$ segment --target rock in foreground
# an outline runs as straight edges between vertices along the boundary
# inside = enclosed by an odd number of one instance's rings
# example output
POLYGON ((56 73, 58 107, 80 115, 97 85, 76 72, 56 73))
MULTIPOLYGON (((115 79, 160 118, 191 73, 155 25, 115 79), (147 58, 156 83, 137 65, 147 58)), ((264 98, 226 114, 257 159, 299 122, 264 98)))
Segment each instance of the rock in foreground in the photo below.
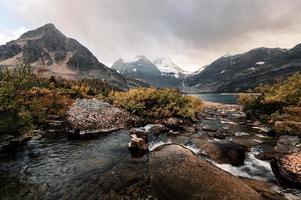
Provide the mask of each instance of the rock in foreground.
POLYGON ((219 200, 223 199, 232 200, 254 200, 263 199, 260 195, 248 186, 238 179, 206 162, 208 161, 200 160, 189 150, 179 145, 164 145, 153 152, 150 158, 150 171, 152 186, 160 199, 183 199, 214 200, 219 200))
POLYGON ((95 133, 108 132, 120 129, 125 128, 128 122, 132 121, 132 117, 124 111, 109 104, 101 100, 95 99, 77 99, 71 107, 67 113, 67 117, 68 123, 72 130, 77 134, 81 135, 81 136, 95 133))

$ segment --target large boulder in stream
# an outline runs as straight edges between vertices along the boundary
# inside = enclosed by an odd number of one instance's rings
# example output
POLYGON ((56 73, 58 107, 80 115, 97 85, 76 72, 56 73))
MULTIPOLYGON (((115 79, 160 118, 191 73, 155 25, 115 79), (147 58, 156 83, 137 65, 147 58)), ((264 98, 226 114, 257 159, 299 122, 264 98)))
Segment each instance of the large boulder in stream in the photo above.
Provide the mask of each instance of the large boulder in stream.
POLYGON ((180 199, 201 200, 258 200, 263 198, 259 194, 237 178, 217 168, 206 161, 198 159, 190 150, 178 145, 164 145, 153 151, 150 157, 150 171, 152 187, 160 199, 169 200, 180 199))
POLYGON ((301 152, 297 152, 299 153, 292 153, 282 156, 279 158, 271 161, 271 165, 273 172, 278 180, 280 184, 284 185, 284 186, 296 188, 301 188, 301 152))
POLYGON ((203 140, 205 139, 199 138, 193 138, 191 141, 194 146, 201 150, 202 154, 204 154, 211 159, 220 164, 230 164, 234 166, 239 166, 244 164, 245 156, 245 149, 244 147, 229 140, 213 141, 203 140))
POLYGON ((70 135, 80 136, 91 135, 99 133, 109 132, 120 129, 125 128, 128 123, 134 120, 128 113, 105 102, 101 100, 95 99, 77 99, 67 112, 67 119, 69 125, 74 133, 70 135))

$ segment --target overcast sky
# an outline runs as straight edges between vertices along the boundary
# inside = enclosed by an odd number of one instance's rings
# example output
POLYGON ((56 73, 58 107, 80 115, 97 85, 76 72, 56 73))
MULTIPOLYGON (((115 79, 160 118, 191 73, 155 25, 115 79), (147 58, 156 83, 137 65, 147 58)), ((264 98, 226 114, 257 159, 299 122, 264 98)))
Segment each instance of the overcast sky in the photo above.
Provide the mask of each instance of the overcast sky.
POLYGON ((36 28, 47 23, 53 23, 65 34, 78 40, 92 51, 100 61, 110 66, 113 62, 119 58, 129 59, 137 55, 144 55, 152 59, 159 57, 169 57, 177 64, 183 68, 192 71, 226 54, 234 54, 243 52, 256 47, 274 47, 291 48, 301 42, 301 0, 0 0, 0 45, 15 38, 27 30, 36 28))

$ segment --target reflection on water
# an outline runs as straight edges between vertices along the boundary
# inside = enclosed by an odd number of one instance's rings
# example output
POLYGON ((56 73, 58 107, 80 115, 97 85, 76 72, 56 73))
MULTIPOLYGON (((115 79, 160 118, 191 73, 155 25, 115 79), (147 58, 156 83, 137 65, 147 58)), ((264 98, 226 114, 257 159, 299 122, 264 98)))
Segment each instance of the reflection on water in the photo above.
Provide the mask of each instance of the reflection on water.
POLYGON ((101 184, 105 184, 104 177, 106 173, 110 173, 115 168, 129 161, 131 157, 127 148, 127 144, 129 140, 128 132, 124 131, 120 131, 95 140, 85 141, 71 141, 64 139, 56 140, 42 139, 29 141, 27 145, 22 148, 15 156, 0 161, 0 199, 49 199, 68 198, 73 199, 81 195, 87 197, 92 196, 87 193, 101 193, 101 189, 106 188, 101 184))
POLYGON ((209 101, 218 103, 229 104, 237 104, 238 96, 238 94, 232 93, 231 94, 225 93, 202 93, 198 94, 192 94, 193 96, 197 96, 201 98, 201 99, 205 101, 209 101))

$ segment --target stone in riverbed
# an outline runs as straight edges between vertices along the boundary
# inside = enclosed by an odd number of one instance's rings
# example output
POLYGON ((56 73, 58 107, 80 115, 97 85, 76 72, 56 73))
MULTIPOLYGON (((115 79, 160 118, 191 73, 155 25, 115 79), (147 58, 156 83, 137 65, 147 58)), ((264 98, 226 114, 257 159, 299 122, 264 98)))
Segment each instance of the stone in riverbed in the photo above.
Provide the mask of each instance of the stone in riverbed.
POLYGON ((158 195, 160 199, 168 200, 179 199, 202 200, 225 200, 223 199, 232 200, 257 200, 262 199, 260 195, 237 178, 215 167, 207 162, 208 161, 198 159, 190 150, 178 145, 166 145, 158 148, 151 154, 150 161, 150 171, 152 187, 158 195))
POLYGON ((147 153, 148 151, 148 147, 144 139, 142 138, 138 138, 137 135, 133 134, 131 136, 131 141, 128 146, 129 149, 133 157, 140 157, 147 153))
POLYGON ((277 142, 277 144, 274 148, 273 151, 275 151, 281 154, 292 153, 301 151, 301 146, 300 139, 296 136, 290 136, 284 135, 286 136, 280 136, 277 142))
POLYGON ((25 135, 16 136, 5 134, 4 135, 0 135, 0 154, 4 153, 9 153, 14 150, 21 145, 25 143, 31 139, 31 136, 25 135))
POLYGON ((76 135, 81 136, 89 134, 95 134, 104 132, 108 132, 120 129, 125 128, 128 123, 134 119, 126 112, 107 103, 101 100, 95 99, 77 99, 67 112, 67 117, 68 123, 71 128, 76 135))
POLYGON ((282 134, 286 134, 293 135, 301 137, 301 122, 289 121, 276 121, 274 124, 273 130, 277 133, 282 134))
POLYGON ((184 122, 176 118, 172 117, 171 117, 169 118, 164 121, 164 125, 173 130, 177 130, 178 129, 180 124, 184 122))
POLYGON ((240 145, 228 140, 224 141, 208 141, 204 140, 201 138, 194 138, 190 141, 194 144, 194 146, 198 148, 211 159, 220 164, 230 164, 234 166, 239 166, 244 164, 245 156, 245 148, 244 148, 240 145))
POLYGON ((282 156, 278 159, 271 161, 271 165, 273 172, 278 180, 280 184, 290 187, 299 188, 301 188, 301 152, 297 152, 299 153, 292 153, 282 156))

